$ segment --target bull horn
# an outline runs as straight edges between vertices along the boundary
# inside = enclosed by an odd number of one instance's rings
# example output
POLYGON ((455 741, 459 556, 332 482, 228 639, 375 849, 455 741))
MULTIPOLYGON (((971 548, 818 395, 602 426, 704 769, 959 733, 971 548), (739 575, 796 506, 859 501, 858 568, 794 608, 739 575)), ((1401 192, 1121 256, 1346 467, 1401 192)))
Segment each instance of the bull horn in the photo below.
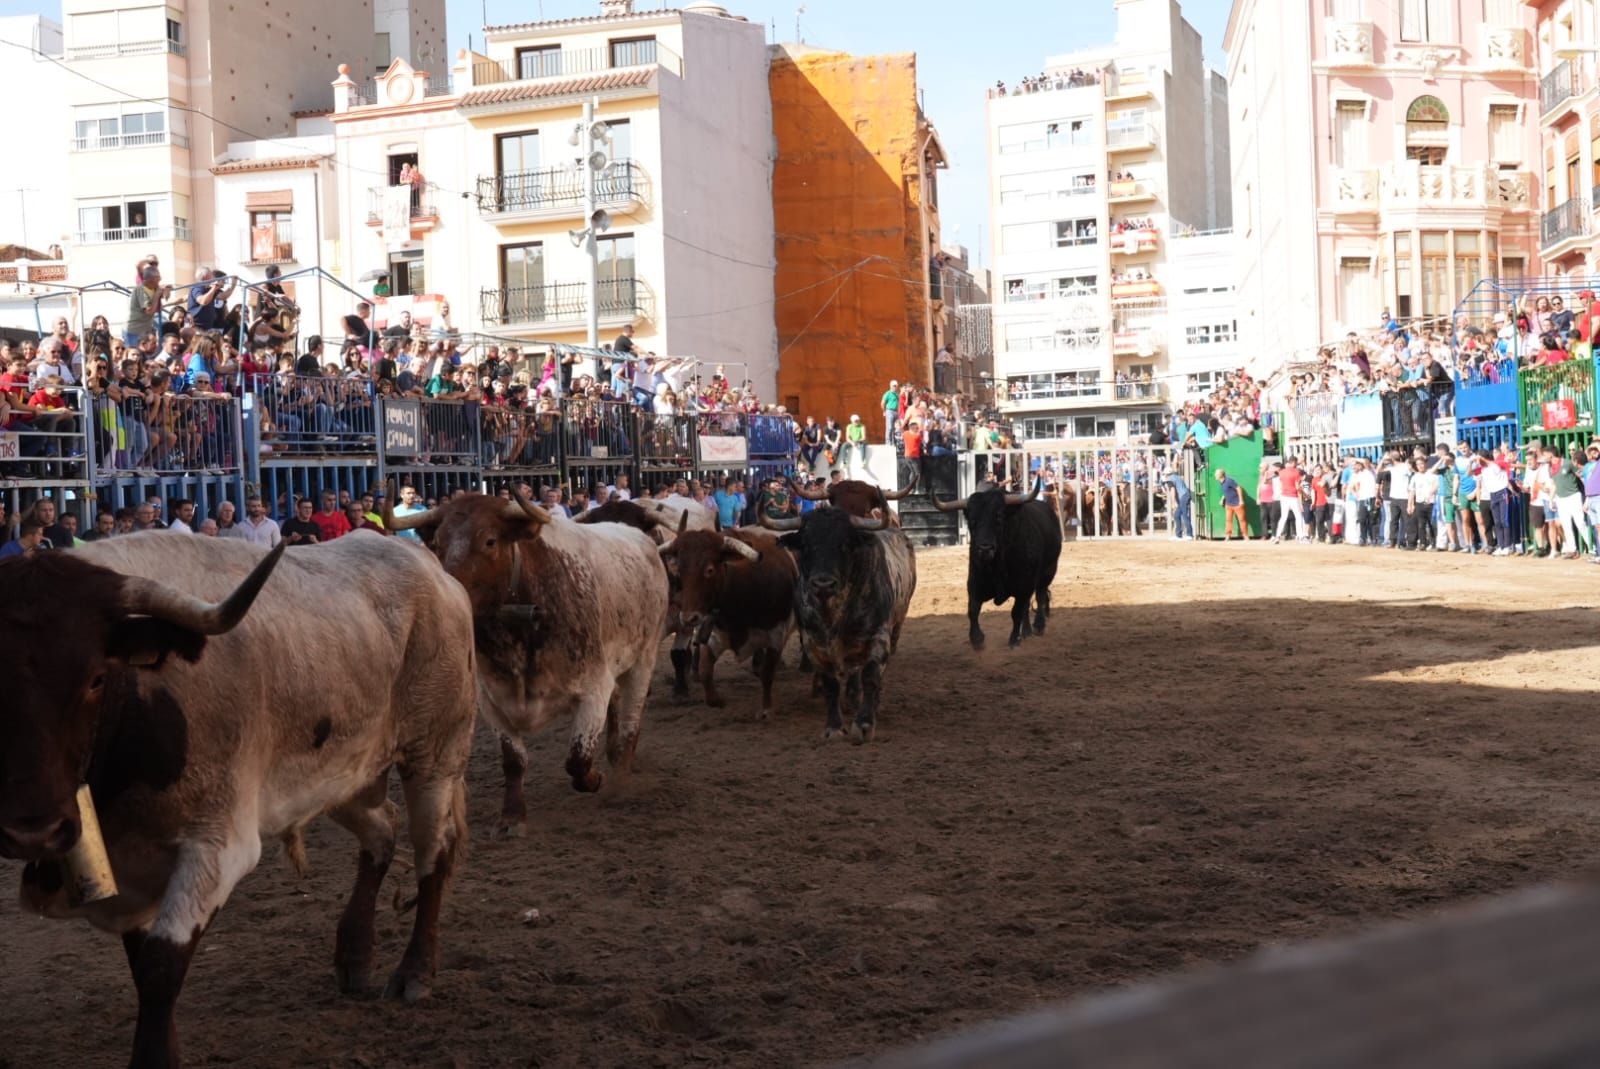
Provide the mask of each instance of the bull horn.
POLYGON ((915 489, 919 481, 917 472, 913 470, 910 480, 904 488, 896 492, 891 492, 885 491, 883 495, 886 500, 895 501, 903 499, 909 496, 915 489))
MULTIPOLYGON (((688 512, 684 511, 681 515, 678 525, 676 534, 658 547, 658 554, 663 557, 675 552, 675 545, 677 538, 687 530, 689 518, 688 512)), ((659 522, 662 527, 667 527, 666 523, 663 517, 659 522)), ((660 516, 659 512, 654 514, 660 516)))
POLYGON ((760 559, 760 552, 747 543, 735 538, 723 536, 724 549, 737 553, 747 561, 755 562, 760 559))
POLYGON ((1018 505, 1037 499, 1042 489, 1042 476, 1036 478, 1033 490, 1028 494, 1005 494, 1005 505, 1010 506, 1018 505))
POLYGON ((202 635, 220 635, 235 628, 251 606, 288 546, 287 541, 281 543, 259 562, 226 600, 216 603, 207 602, 165 584, 141 577, 124 577, 121 610, 128 615, 145 616, 163 620, 202 635))
POLYGON ((879 531, 887 529, 889 525, 888 517, 880 509, 873 509, 873 514, 876 518, 877 523, 868 518, 851 515, 850 519, 852 526, 858 529, 870 531, 879 531))
POLYGON ((398 499, 398 492, 394 480, 389 480, 389 494, 386 495, 382 514, 386 531, 393 532, 415 529, 437 522, 437 508, 401 517, 397 516, 393 510, 393 502, 398 499))
POLYGON ((765 511, 758 509, 758 520, 761 526, 771 530, 782 531, 793 531, 801 529, 802 517, 788 517, 781 519, 775 519, 766 515, 765 511))
POLYGON ((786 481, 791 491, 798 497, 812 501, 819 501, 829 500, 829 495, 826 488, 820 491, 810 491, 797 484, 792 477, 786 477, 786 481))
POLYGON ((513 502, 506 507, 506 514, 508 518, 528 518, 538 525, 543 525, 552 522, 552 515, 541 506, 534 503, 516 489, 513 493, 513 502))
POLYGON ((941 512, 960 512, 964 511, 968 499, 964 497, 954 502, 943 502, 930 490, 929 497, 934 506, 941 512))

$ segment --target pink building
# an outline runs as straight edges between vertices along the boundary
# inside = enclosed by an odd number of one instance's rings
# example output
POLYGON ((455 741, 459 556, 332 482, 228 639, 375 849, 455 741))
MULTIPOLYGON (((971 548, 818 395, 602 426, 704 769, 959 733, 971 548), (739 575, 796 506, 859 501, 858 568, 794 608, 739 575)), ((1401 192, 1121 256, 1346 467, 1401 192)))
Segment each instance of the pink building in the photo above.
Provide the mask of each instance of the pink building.
POLYGON ((1240 332, 1247 353, 1269 364, 1375 322, 1386 308, 1399 318, 1448 316, 1481 278, 1538 273, 1539 257, 1539 80, 1534 65, 1535 10, 1520 0, 1234 0, 1225 39, 1229 65, 1235 233, 1238 237, 1240 332))
POLYGON ((1589 274, 1600 270, 1600 249, 1596 248, 1595 208, 1600 207, 1600 106, 1597 102, 1597 50, 1600 46, 1600 13, 1592 2, 1569 0, 1525 0, 1536 18, 1535 53, 1542 76, 1538 103, 1541 169, 1540 177, 1544 191, 1544 211, 1540 237, 1541 257, 1549 274, 1589 274))

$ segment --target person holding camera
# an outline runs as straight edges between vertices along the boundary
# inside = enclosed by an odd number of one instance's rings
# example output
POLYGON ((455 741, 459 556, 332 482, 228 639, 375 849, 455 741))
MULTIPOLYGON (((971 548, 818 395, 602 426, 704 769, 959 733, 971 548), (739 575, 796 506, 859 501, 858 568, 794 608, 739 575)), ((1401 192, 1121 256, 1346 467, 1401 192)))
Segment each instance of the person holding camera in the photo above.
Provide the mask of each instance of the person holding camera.
POLYGON ((142 337, 156 331, 156 318, 163 303, 170 296, 172 289, 170 285, 162 285, 158 259, 152 255, 144 258, 137 266, 138 282, 130 293, 129 312, 123 335, 124 343, 129 346, 138 346, 142 337))

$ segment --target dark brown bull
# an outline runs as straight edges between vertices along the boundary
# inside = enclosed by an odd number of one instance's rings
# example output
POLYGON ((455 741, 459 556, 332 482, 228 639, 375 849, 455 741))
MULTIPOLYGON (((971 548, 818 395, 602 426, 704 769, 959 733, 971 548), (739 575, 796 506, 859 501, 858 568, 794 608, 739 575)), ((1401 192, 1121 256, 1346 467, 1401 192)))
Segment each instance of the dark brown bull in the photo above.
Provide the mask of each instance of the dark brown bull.
POLYGON ((523 782, 528 757, 520 736, 537 732, 561 715, 574 717, 566 769, 578 791, 598 791, 604 777, 592 766, 602 731, 610 764, 624 773, 631 767, 650 681, 667 615, 668 582, 654 542, 642 532, 614 522, 582 526, 519 497, 511 502, 469 493, 421 514, 385 518, 389 530, 419 529, 451 576, 465 587, 472 602, 481 714, 501 734, 505 777, 504 830, 517 834, 527 822, 523 782))
POLYGON ((834 507, 844 510, 847 514, 870 519, 875 513, 888 518, 890 526, 899 526, 899 516, 888 508, 888 502, 907 498, 915 489, 919 480, 914 471, 908 485, 900 491, 885 491, 879 486, 861 480, 844 480, 829 485, 823 490, 804 489, 791 479, 789 483, 791 491, 799 497, 813 501, 826 501, 834 507))
POLYGON ((751 658, 762 682, 762 704, 758 715, 764 719, 771 714, 773 679, 792 626, 792 600, 797 568, 793 557, 779 547, 776 537, 763 531, 739 529, 722 532, 682 531, 658 551, 666 564, 681 614, 681 628, 704 635, 700 656, 700 676, 708 706, 724 706, 714 680, 714 664, 723 651, 732 651, 739 660, 751 658))

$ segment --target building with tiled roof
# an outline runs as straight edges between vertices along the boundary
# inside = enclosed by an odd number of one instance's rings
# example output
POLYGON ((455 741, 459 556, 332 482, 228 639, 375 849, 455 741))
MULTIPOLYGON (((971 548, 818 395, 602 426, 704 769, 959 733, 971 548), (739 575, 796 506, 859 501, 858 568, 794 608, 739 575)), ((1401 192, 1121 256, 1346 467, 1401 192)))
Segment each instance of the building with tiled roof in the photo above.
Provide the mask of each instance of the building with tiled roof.
POLYGON ((342 271, 353 279, 382 270, 394 290, 379 318, 411 302, 433 308, 448 299, 454 327, 540 344, 589 342, 588 253, 581 167, 596 169, 596 205, 605 215, 595 227, 597 341, 610 343, 631 324, 637 349, 725 365, 730 376, 751 378, 764 398, 774 397, 776 369, 771 109, 764 28, 703 0, 678 9, 635 11, 630 0, 605 0, 596 16, 488 27, 481 52, 460 51, 448 70, 422 70, 399 59, 370 83, 342 68, 334 84, 334 174, 342 271), (600 125, 597 159, 579 160, 586 106, 600 125), (402 186, 401 175, 419 172, 423 180, 402 186))

